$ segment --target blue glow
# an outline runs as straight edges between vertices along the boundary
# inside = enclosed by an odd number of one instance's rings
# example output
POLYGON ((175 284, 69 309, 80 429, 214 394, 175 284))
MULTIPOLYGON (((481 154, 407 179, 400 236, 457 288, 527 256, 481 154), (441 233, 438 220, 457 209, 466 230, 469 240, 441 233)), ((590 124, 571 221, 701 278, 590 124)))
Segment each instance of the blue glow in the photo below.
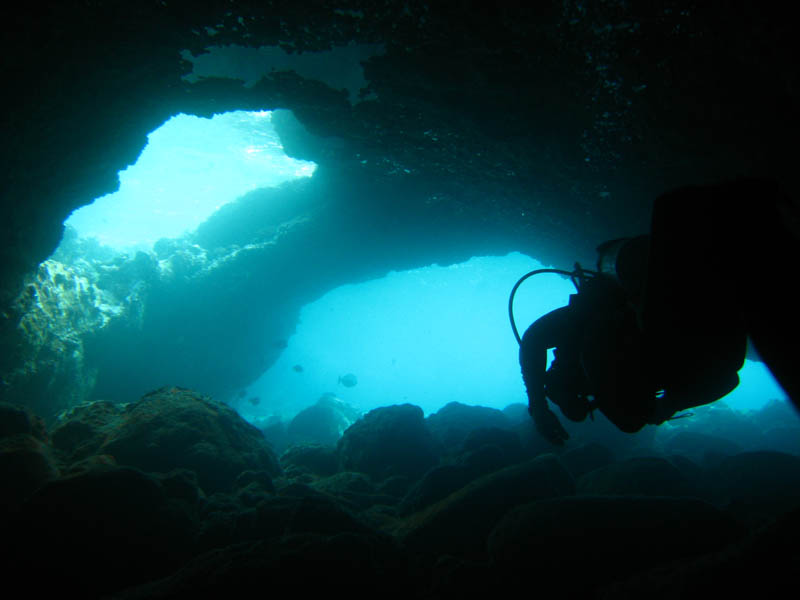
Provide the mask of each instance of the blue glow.
MULTIPOLYGON (((508 294, 518 278, 528 271, 543 267, 538 261, 516 252, 504 257, 481 257, 448 267, 433 266, 404 272, 393 272, 379 280, 337 288, 302 310, 298 328, 279 360, 247 390, 247 397, 259 396, 262 401, 257 408, 244 402, 237 408, 250 420, 277 414, 286 420, 330 391, 364 412, 378 406, 407 402, 419 405, 428 415, 451 401, 501 408, 516 402, 527 403, 518 363, 518 347, 510 328, 507 313, 508 294), (358 384, 350 389, 338 383, 338 377, 353 372, 358 378, 358 384), (300 364, 302 373, 292 369, 300 364)), ((515 299, 515 316, 520 335, 537 317, 565 304, 574 288, 570 282, 558 275, 539 275, 522 284, 515 299)), ((739 411, 759 407, 771 398, 786 398, 762 363, 748 361, 740 373, 742 384, 724 400, 739 411)))
POLYGON ((99 198, 92 204, 74 211, 64 224, 75 227, 80 237, 96 237, 101 244, 122 250, 127 248, 148 249, 159 239, 177 237, 194 229, 221 206, 256 188, 275 186, 288 180, 313 175, 316 164, 287 157, 271 122, 271 112, 246 112, 240 111, 217 115, 210 119, 180 114, 172 118, 148 136, 148 143, 135 164, 119 173, 120 191, 99 198))

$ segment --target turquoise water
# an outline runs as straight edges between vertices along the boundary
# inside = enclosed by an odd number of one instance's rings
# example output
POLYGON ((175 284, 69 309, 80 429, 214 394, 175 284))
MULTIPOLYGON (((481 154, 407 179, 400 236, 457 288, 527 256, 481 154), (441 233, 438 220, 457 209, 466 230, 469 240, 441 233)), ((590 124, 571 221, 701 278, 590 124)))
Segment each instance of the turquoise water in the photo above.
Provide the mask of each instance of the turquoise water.
MULTIPOLYGON (((502 408, 513 402, 527 402, 518 364, 518 347, 511 331, 507 313, 508 294, 520 275, 544 265, 525 255, 513 253, 503 257, 479 257, 448 267, 434 266, 391 274, 382 279, 338 288, 303 309, 297 330, 280 359, 247 390, 247 397, 258 396, 265 400, 257 407, 242 406, 243 413, 251 419, 276 413, 287 419, 325 393, 332 392, 363 410, 394 403, 411 402, 430 414, 451 401, 502 408), (347 373, 358 375, 358 385, 348 388, 338 384, 338 377, 347 373), (295 364, 304 367, 300 373, 293 369, 295 364)), ((555 274, 537 275, 522 284, 515 299, 515 316, 520 334, 538 317, 566 303, 574 288, 569 281, 555 274)), ((786 397, 762 363, 747 361, 740 373, 741 385, 723 400, 740 411, 759 408, 770 399, 786 397)))
POLYGON ((134 165, 119 173, 120 191, 99 198, 92 204, 74 211, 65 224, 74 227, 80 237, 96 237, 100 243, 120 250, 139 249, 149 250, 158 239, 178 237, 194 229, 221 206, 252 190, 262 187, 271 187, 295 178, 311 176, 316 168, 314 163, 292 159, 287 156, 271 123, 271 113, 238 111, 217 115, 210 119, 181 114, 172 118, 148 136, 148 143, 134 165))
MULTIPOLYGON (((364 411, 381 405, 408 402, 420 405, 427 414, 452 401, 502 408, 511 403, 526 401, 517 358, 518 351, 507 317, 508 294, 520 275, 543 266, 532 258, 514 252, 504 257, 476 257, 462 264, 427 267, 401 273, 391 272, 384 279, 337 288, 303 309, 295 336, 274 342, 287 347, 277 362, 245 391, 245 398, 260 397, 257 406, 245 401, 238 407, 250 420, 278 414, 287 419, 325 393, 334 393, 364 411), (359 383, 351 388, 339 384, 339 376, 355 373, 359 383)), ((161 237, 176 237, 194 229, 219 207, 254 189, 313 174, 316 165, 287 157, 271 124, 271 112, 231 112, 208 119, 178 114, 148 136, 148 143, 136 164, 119 174, 121 189, 75 212, 65 223, 75 228, 81 237, 92 237, 116 249, 148 249, 161 237)), ((573 284, 557 275, 540 275, 524 283, 517 294, 515 309, 520 334, 539 316, 566 303, 573 284)), ((741 372, 741 385, 724 400, 736 409, 749 410, 784 394, 761 363, 748 361, 741 372)))

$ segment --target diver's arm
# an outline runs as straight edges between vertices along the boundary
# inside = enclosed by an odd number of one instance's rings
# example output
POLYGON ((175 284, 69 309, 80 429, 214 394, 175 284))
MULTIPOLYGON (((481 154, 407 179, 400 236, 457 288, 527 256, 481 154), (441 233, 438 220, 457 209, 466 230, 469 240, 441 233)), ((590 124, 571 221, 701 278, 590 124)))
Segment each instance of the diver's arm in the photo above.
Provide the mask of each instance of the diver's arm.
POLYGON ((552 443, 560 445, 569 437, 553 412, 549 409, 545 391, 545 377, 547 362, 547 349, 555 347, 558 343, 559 334, 569 329, 571 312, 570 307, 563 307, 550 312, 533 323, 526 331, 522 338, 520 346, 519 359, 528 398, 528 410, 539 432, 552 443))

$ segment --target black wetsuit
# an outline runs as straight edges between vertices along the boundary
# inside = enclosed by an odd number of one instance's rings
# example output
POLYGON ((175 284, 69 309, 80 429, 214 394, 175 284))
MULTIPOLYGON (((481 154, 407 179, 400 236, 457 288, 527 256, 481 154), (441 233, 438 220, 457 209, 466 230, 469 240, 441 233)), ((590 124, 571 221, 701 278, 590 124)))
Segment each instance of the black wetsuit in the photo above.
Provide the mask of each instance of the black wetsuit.
POLYGON ((528 394, 529 409, 541 433, 556 444, 569 437, 546 404, 549 397, 571 420, 581 420, 592 406, 597 407, 623 431, 636 432, 646 423, 659 423, 674 412, 715 401, 736 388, 749 334, 759 353, 795 404, 799 404, 796 342, 798 335, 797 300, 793 287, 780 287, 797 259, 798 233, 787 222, 786 210, 793 210, 790 202, 775 183, 750 179, 717 186, 683 188, 659 197, 655 204, 647 260, 640 288, 644 291, 636 309, 630 308, 631 289, 602 278, 593 283, 592 293, 571 297, 570 305, 552 312, 533 323, 521 340, 520 361, 528 394), (546 349, 556 347, 557 360, 546 374, 546 349), (586 402, 589 395, 595 397, 591 406, 586 402))

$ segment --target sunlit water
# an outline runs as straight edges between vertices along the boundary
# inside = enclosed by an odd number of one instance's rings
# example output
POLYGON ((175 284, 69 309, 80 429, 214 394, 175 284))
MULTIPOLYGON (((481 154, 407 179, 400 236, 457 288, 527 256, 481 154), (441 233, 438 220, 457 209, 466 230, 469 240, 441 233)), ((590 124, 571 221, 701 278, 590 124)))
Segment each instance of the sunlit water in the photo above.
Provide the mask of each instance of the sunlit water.
MULTIPOLYGON (((287 419, 328 391, 364 410, 395 403, 411 402, 430 414, 451 401, 502 408, 514 402, 527 402, 518 363, 518 346, 511 331, 507 311, 508 294, 519 276, 543 266, 531 258, 515 252, 505 257, 476 257, 464 263, 446 267, 435 266, 391 274, 380 280, 337 288, 302 310, 300 324, 281 357, 264 376, 248 388, 240 409, 251 420, 275 414, 287 419), (339 383, 339 377, 348 373, 356 374, 359 383, 351 388, 339 383), (255 407, 245 399, 258 396, 261 402, 255 407)), ((522 284, 515 299, 515 316, 520 334, 538 317, 566 303, 574 288, 569 281, 555 274, 537 275, 522 284)), ((786 397, 762 363, 747 361, 740 373, 741 385, 723 400, 738 410, 757 409, 770 399, 786 397)))

